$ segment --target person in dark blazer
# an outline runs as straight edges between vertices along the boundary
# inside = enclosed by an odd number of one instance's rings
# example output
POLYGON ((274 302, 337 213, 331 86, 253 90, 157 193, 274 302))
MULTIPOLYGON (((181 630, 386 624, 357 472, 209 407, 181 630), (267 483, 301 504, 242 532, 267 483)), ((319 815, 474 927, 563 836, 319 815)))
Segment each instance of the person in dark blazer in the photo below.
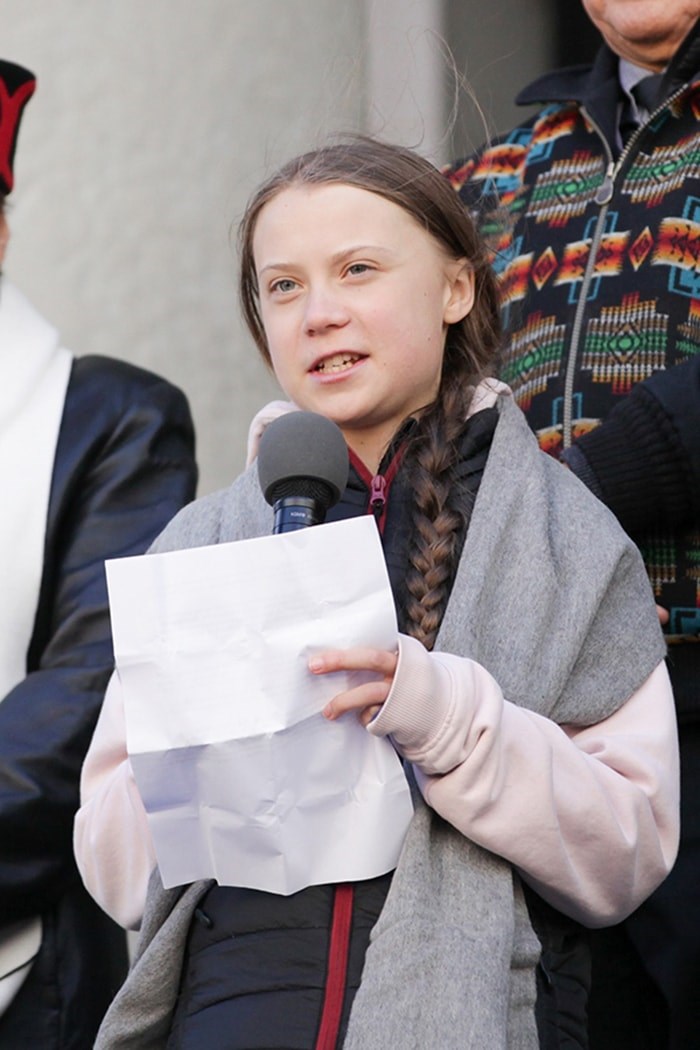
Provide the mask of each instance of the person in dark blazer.
MULTIPOLYGON (((125 934, 93 902, 83 888, 72 857, 72 824, 77 807, 81 764, 95 725, 113 663, 104 559, 142 553, 175 512, 194 497, 197 477, 192 419, 185 394, 159 376, 121 361, 95 356, 75 357, 62 346, 57 332, 3 274, 0 278, 0 487, 4 504, 0 522, 0 798, 0 1046, 5 1050, 89 1050, 102 1016, 127 970, 125 934)), ((4 261, 9 237, 5 201, 14 184, 13 161, 22 111, 35 89, 35 77, 20 65, 0 60, 0 267, 4 261)))

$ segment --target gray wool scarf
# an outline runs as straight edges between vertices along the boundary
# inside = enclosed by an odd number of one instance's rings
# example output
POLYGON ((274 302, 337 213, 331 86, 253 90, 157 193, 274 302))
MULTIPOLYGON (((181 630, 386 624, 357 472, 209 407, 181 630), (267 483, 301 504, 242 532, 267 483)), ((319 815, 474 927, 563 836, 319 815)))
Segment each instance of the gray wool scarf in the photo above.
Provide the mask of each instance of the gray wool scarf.
MULTIPOLYGON (((541 452, 520 411, 508 396, 500 396, 498 422, 451 595, 435 648, 480 661, 498 681, 506 699, 565 724, 594 724, 619 709, 664 657, 665 648, 641 556, 610 514, 574 476, 541 452)), ((541 948, 529 921, 519 877, 508 863, 459 834, 419 799, 384 908, 372 933, 360 987, 353 1006, 344 1050, 389 1050, 435 1046, 443 1050, 536 1050, 538 1041, 534 1018, 535 968, 541 948)), ((211 883, 197 883, 183 890, 164 891, 156 871, 151 881, 141 937, 132 970, 104 1020, 95 1049, 154 1050, 165 1045, 177 994, 185 940, 194 908, 211 883)), ((271 514, 259 493, 254 470, 249 470, 228 490, 190 505, 168 526, 155 548, 162 551, 268 534, 271 514)))

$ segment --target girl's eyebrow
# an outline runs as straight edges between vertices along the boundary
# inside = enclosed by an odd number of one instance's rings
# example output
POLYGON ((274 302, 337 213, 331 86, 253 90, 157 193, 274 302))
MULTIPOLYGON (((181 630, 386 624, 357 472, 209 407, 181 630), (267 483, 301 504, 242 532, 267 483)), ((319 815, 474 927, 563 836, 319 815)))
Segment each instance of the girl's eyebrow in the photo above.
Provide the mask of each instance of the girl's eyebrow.
MULTIPOLYGON (((342 249, 332 255, 330 259, 331 263, 337 265, 357 253, 365 252, 369 252, 387 257, 392 257, 395 253, 391 249, 380 245, 362 244, 357 244, 342 249)), ((261 276, 269 270, 280 271, 289 270, 294 268, 296 264, 289 262, 271 262, 262 267, 258 274, 261 276)))
POLYGON ((381 245, 371 244, 357 244, 341 250, 331 256, 332 263, 341 263, 347 258, 357 253, 368 252, 388 256, 395 254, 391 249, 381 245))

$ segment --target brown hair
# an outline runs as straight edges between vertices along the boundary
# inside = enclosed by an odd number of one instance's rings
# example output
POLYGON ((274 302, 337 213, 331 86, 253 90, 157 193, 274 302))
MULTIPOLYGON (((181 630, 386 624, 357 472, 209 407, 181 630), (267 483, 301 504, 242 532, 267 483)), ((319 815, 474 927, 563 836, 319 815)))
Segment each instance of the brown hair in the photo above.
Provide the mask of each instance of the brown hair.
POLYGON ((434 403, 425 407, 412 431, 406 454, 414 495, 413 530, 407 586, 407 630, 431 649, 440 625, 455 568, 464 518, 463 500, 454 479, 459 456, 459 441, 474 385, 492 372, 500 341, 497 285, 480 235, 447 179, 431 164, 413 151, 363 136, 355 136, 294 158, 261 186, 250 200, 239 229, 240 265, 240 299, 244 319, 266 363, 270 366, 270 356, 260 314, 259 291, 253 255, 253 238, 257 220, 264 206, 286 188, 296 185, 337 183, 351 185, 379 195, 401 207, 426 230, 452 259, 467 259, 475 277, 475 306, 463 320, 448 327, 439 393, 434 403))

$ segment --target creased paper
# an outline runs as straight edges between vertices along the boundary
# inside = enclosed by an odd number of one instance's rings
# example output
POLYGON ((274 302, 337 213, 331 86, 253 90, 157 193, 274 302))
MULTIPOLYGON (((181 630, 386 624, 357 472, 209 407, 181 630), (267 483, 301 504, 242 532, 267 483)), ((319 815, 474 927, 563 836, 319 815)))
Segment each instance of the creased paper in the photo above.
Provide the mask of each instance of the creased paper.
POLYGON ((222 885, 239 885, 288 895, 307 885, 370 878, 394 868, 412 812, 409 789, 400 762, 389 740, 372 737, 352 713, 331 724, 319 713, 331 697, 361 679, 347 673, 314 677, 307 669, 309 656, 324 649, 366 645, 394 649, 397 642, 396 614, 374 519, 361 517, 284 534, 202 548, 114 560, 106 563, 117 670, 124 696, 129 754, 149 820, 165 887, 213 876, 222 885))

